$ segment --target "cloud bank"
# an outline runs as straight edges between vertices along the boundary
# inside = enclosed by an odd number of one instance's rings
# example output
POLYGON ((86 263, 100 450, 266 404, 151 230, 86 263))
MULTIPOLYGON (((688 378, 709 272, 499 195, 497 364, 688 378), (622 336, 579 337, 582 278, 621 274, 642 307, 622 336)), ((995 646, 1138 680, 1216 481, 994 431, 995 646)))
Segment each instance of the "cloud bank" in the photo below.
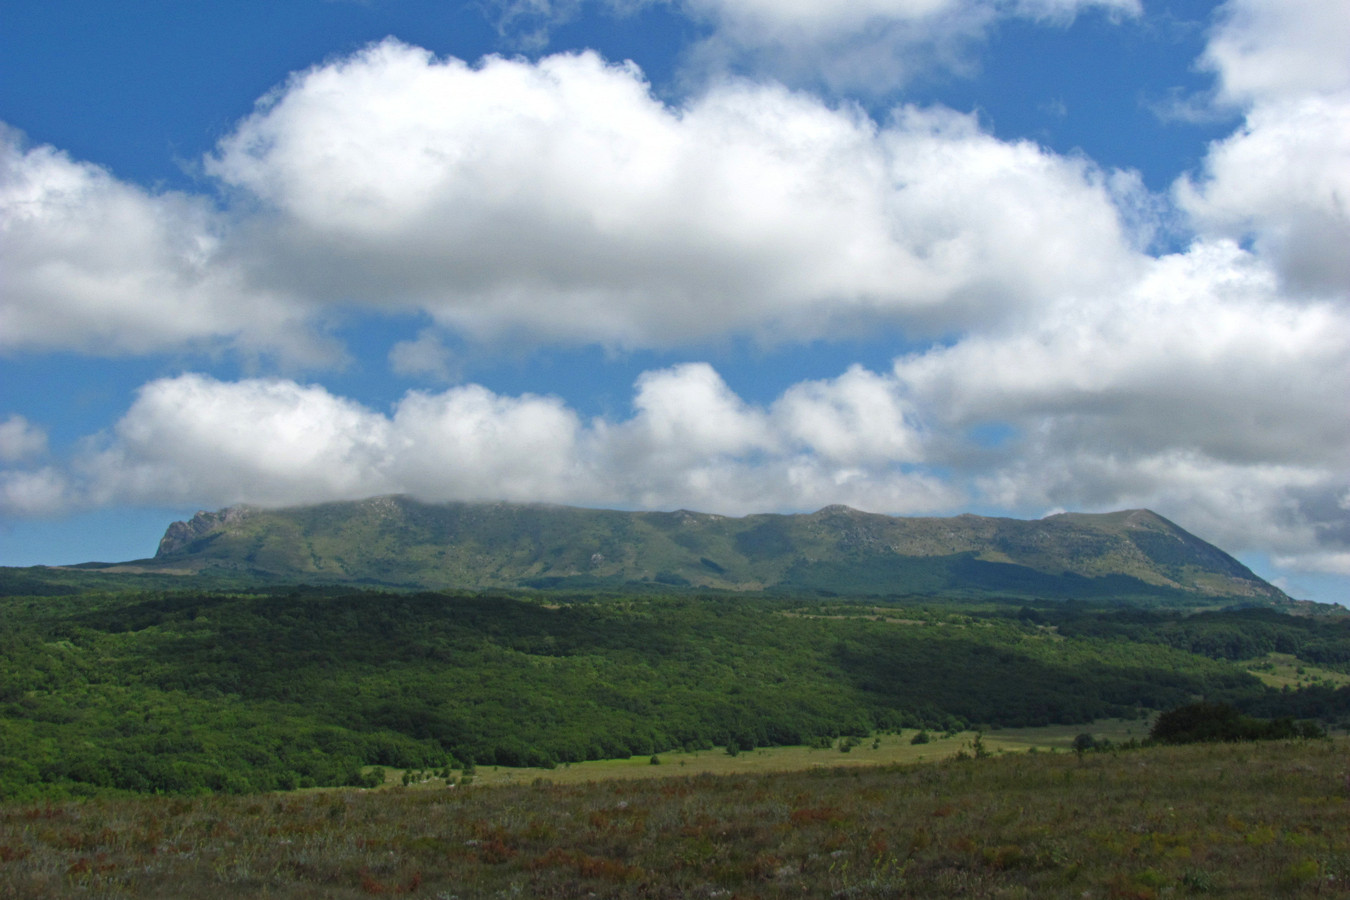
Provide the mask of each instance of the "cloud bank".
POLYGON ((1129 180, 1023 142, 1002 142, 982 132, 972 117, 941 109, 898 108, 883 127, 856 110, 773 87, 730 81, 677 110, 655 100, 635 67, 608 65, 593 53, 547 57, 537 63, 489 58, 476 67, 389 40, 297 75, 224 139, 205 165, 232 203, 218 214, 201 198, 148 194, 44 146, 25 151, 12 139, 4 147, 4 262, 16 281, 3 300, 4 345, 125 353, 207 339, 313 352, 312 322, 332 306, 424 311, 445 327, 470 335, 630 347, 669 346, 739 334, 774 341, 848 336, 881 322, 935 333, 1020 313, 1042 301, 1128 276, 1133 260, 1111 190, 1129 180))
POLYGON ((104 440, 89 444, 66 471, 9 472, 0 483, 0 504, 12 511, 34 514, 108 503, 226 505, 243 502, 282 505, 407 492, 428 499, 495 499, 656 507, 687 504, 737 513, 774 508, 822 505, 844 498, 860 505, 884 505, 916 512, 944 508, 960 498, 935 477, 906 471, 905 463, 922 461, 915 427, 890 379, 855 369, 836 380, 797 385, 767 409, 756 408, 738 399, 709 365, 697 363, 645 373, 635 386, 634 415, 622 421, 585 421, 556 396, 501 396, 478 385, 459 386, 437 393, 410 391, 386 415, 317 387, 279 378, 225 382, 194 373, 150 382, 104 440))

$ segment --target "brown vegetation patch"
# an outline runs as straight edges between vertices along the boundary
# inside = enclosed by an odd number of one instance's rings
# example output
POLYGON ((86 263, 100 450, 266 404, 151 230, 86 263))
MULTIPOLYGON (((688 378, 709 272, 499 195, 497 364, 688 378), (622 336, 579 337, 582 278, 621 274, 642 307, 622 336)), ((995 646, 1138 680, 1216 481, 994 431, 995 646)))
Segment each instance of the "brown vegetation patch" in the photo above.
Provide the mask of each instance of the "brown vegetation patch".
POLYGON ((731 898, 1152 897, 1208 895, 1242 898, 1344 896, 1350 891, 1350 804, 1343 787, 1348 744, 1340 740, 1166 748, 1088 755, 1080 760, 1068 754, 1009 755, 907 768, 886 767, 789 774, 447 790, 312 792, 262 797, 126 798, 0 808, 0 899, 88 898, 360 898, 372 896, 594 898, 731 898))

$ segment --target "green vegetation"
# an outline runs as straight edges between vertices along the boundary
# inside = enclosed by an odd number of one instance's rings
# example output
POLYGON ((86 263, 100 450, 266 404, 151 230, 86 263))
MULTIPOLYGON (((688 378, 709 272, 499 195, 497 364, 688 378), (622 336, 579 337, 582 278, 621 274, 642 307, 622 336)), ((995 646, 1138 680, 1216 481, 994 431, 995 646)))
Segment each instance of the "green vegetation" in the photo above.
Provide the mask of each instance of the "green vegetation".
POLYGON ((133 797, 0 805, 0 898, 132 897, 141 898, 362 898, 384 894, 462 898, 969 898, 1331 897, 1350 893, 1350 809, 1345 782, 1346 742, 1342 740, 1189 745, 1107 753, 996 754, 917 766, 830 768, 760 775, 669 777, 559 784, 544 779, 509 787, 444 787, 185 798, 133 797))
MULTIPOLYGON (((198 515, 169 527, 154 559, 88 570, 105 574, 193 573, 257 583, 306 581, 430 589, 497 589, 667 591, 672 588, 750 591, 778 590, 796 595, 909 595, 1092 599, 1160 606, 1223 605, 1234 600, 1286 607, 1293 601, 1223 552, 1146 509, 1095 515, 1062 514, 1035 521, 965 516, 950 518, 896 518, 835 506, 805 515, 754 515, 737 518, 691 512, 628 512, 538 505, 453 503, 424 504, 402 496, 272 511, 243 507, 198 515)), ((41 581, 48 573, 29 570, 24 577, 41 581)))
POLYGON ((1164 712, 1158 717, 1150 733, 1150 738, 1161 743, 1176 744, 1208 742, 1225 742, 1324 737, 1325 733, 1317 724, 1309 721, 1297 723, 1288 717, 1271 721, 1241 715, 1238 710, 1224 703, 1202 701, 1164 712))
POLYGON ((1233 654, 1239 649, 1313 654, 1328 671, 1350 672, 1350 634, 1344 620, 1247 611, 1193 615, 1127 612, 1076 605, 814 603, 737 595, 622 598, 366 592, 312 588, 253 593, 125 593, 0 599, 0 797, 33 798, 117 792, 236 793, 372 783, 368 766, 431 771, 474 766, 551 767, 586 760, 651 756, 717 747, 743 755, 766 746, 825 744, 865 758, 882 734, 915 728, 938 734, 1056 724, 1071 726, 1110 716, 1135 719, 1201 699, 1229 704, 1249 716, 1343 722, 1350 712, 1350 688, 1315 684, 1294 690, 1268 688, 1233 654))
POLYGON ((1341 894, 1350 888, 1350 826, 1342 739, 1325 739, 1325 728, 1350 724, 1350 617, 1288 600, 1218 550, 1145 511, 1022 522, 976 518, 899 520, 833 507, 808 516, 724 517, 462 504, 431 507, 397 497, 271 513, 233 510, 174 525, 154 561, 0 571, 0 897, 346 897, 415 893, 447 897, 1158 897, 1209 893, 1241 897, 1341 894), (427 584, 511 585, 484 592, 422 590, 427 584))

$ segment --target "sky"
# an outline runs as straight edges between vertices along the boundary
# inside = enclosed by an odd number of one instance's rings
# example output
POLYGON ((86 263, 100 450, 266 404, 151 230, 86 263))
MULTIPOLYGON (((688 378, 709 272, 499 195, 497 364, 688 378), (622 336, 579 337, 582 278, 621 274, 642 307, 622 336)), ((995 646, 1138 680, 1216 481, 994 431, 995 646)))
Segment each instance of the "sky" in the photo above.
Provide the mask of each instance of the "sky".
POLYGON ((834 503, 892 515, 982 514, 1020 517, 1147 507, 1228 551, 1297 598, 1350 604, 1350 3, 1339 0, 366 0, 0 1, 0 566, 150 557, 168 522, 233 504, 288 506, 403 492, 427 500, 517 501, 732 514, 810 511, 834 503))

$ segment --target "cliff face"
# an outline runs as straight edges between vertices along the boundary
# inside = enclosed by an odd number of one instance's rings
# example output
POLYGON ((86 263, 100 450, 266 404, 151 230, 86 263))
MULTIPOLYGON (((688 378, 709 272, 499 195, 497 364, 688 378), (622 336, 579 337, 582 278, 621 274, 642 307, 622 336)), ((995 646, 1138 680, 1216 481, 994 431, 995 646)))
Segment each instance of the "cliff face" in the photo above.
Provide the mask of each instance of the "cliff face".
POLYGON ((227 572, 270 579, 371 583, 433 588, 623 588, 641 584, 733 590, 775 589, 874 595, 945 593, 1060 598, 1142 598, 1165 602, 1219 598, 1281 603, 1289 599, 1224 552, 1146 509, 1104 514, 1062 514, 1033 521, 965 515, 949 518, 898 518, 832 505, 812 514, 730 517, 690 512, 632 512, 500 503, 423 503, 404 497, 380 497, 367 500, 279 510, 239 507, 198 514, 168 527, 155 560, 180 570, 227 572))
POLYGON ((244 520, 249 514, 250 510, 246 507, 233 507, 217 511, 198 511, 191 520, 172 522, 159 542, 156 554, 157 559, 177 554, 188 552, 194 543, 215 537, 229 527, 244 520))

